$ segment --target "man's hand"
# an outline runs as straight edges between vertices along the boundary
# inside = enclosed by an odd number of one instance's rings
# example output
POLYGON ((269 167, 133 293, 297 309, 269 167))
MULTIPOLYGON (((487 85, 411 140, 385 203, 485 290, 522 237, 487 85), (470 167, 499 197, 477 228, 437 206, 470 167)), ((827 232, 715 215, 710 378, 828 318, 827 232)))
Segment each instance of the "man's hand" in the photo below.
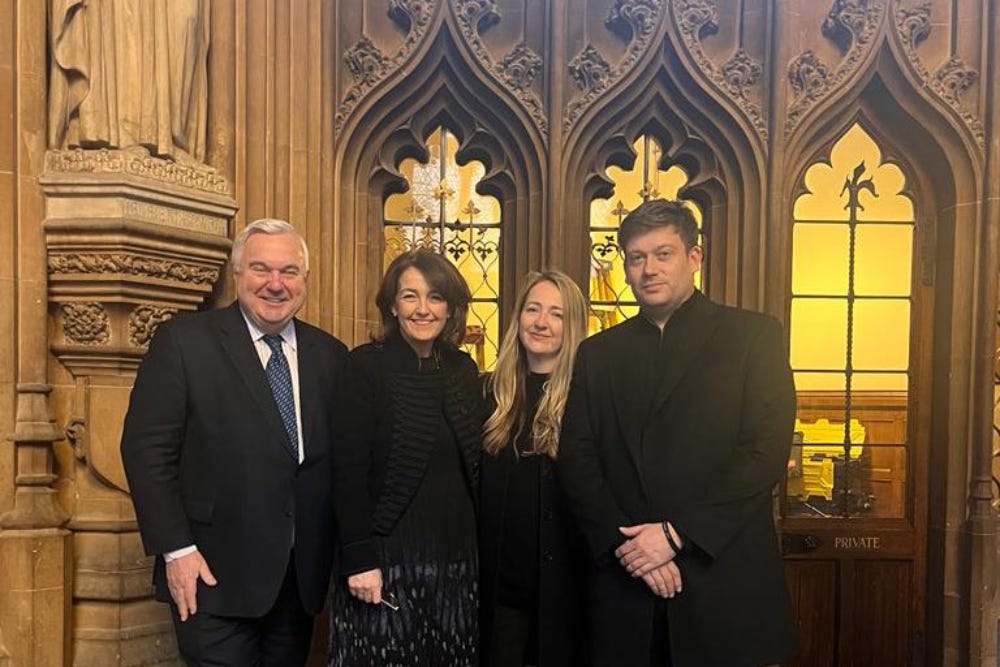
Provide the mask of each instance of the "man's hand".
POLYGON ((197 581, 200 577, 207 586, 215 586, 217 582, 207 563, 198 550, 166 563, 166 576, 169 591, 174 602, 178 609, 179 617, 182 622, 197 612, 197 601, 196 597, 197 581))
POLYGON ((352 575, 347 578, 347 583, 350 593, 357 598, 367 603, 377 604, 381 603, 382 595, 382 574, 379 568, 374 569, 352 575))
POLYGON ((643 580, 649 587, 655 595, 666 598, 671 598, 682 591, 682 581, 681 574, 679 569, 674 561, 670 561, 654 569, 642 576, 643 580))
POLYGON ((620 532, 629 539, 615 550, 615 554, 622 566, 634 577, 642 577, 658 567, 672 560, 676 555, 669 545, 660 523, 647 523, 619 528, 620 532))

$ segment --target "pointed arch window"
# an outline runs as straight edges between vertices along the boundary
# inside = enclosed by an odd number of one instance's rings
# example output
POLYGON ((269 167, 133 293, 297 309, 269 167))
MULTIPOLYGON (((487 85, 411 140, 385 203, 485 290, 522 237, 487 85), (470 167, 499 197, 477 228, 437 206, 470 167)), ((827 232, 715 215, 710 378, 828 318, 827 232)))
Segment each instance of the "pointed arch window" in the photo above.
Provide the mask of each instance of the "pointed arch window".
MULTIPOLYGON (((614 325, 638 313, 638 306, 625 280, 623 252, 616 242, 619 225, 626 215, 644 201, 657 198, 677 199, 681 190, 689 181, 689 174, 679 166, 669 164, 659 141, 651 135, 645 134, 637 138, 633 144, 636 157, 633 167, 628 170, 613 165, 606 169, 606 175, 614 184, 614 195, 607 199, 594 199, 590 206, 590 264, 588 329, 591 334, 614 325)), ((702 211, 692 200, 681 200, 692 210, 699 227, 699 244, 704 246, 704 236, 702 232, 702 211)), ((696 277, 696 284, 701 287, 704 277, 704 267, 696 277)))
POLYGON ((860 124, 854 124, 832 147, 829 162, 815 162, 805 173, 805 191, 794 203, 790 332, 790 355, 798 396, 797 440, 790 467, 787 495, 789 515, 827 517, 873 516, 899 519, 905 515, 907 484, 907 399, 910 383, 913 242, 915 226, 913 201, 907 193, 904 173, 897 164, 883 160, 881 148, 860 124))
POLYGON ((496 197, 479 194, 476 189, 486 172, 484 165, 474 159, 460 165, 456 157, 460 144, 454 133, 445 127, 437 127, 426 140, 427 162, 407 157, 398 166, 409 187, 405 192, 388 196, 384 206, 383 229, 384 246, 383 271, 397 255, 416 248, 425 248, 441 254, 454 263, 469 285, 472 294, 464 347, 476 361, 482 371, 494 367, 498 348, 499 324, 501 208, 496 197))

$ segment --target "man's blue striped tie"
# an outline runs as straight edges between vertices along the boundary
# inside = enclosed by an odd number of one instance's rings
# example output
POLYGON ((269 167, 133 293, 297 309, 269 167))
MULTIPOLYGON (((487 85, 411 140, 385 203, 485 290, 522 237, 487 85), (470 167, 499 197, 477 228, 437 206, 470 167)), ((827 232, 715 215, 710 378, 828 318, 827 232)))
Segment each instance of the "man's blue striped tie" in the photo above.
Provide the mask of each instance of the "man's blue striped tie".
POLYGON ((288 448, 295 461, 299 461, 297 423, 292 380, 288 362, 282 350, 282 337, 278 335, 264 335, 263 339, 271 350, 271 355, 266 365, 266 374, 283 423, 288 437, 288 448))

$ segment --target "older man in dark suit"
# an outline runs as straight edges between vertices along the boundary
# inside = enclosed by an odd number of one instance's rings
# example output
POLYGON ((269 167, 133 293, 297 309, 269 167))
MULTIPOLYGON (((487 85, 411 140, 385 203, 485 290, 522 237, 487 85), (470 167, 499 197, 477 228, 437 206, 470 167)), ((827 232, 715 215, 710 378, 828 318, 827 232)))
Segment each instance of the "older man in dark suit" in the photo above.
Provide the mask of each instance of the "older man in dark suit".
POLYGON ((302 237, 286 221, 261 220, 251 224, 235 238, 231 258, 238 301, 224 309, 178 317, 160 326, 137 375, 123 432, 121 451, 145 549, 156 556, 154 578, 157 599, 170 603, 181 653, 191 665, 302 665, 307 657, 314 615, 321 609, 327 592, 335 544, 331 496, 330 415, 334 385, 347 352, 343 344, 321 330, 293 318, 305 299, 309 252, 302 237))
POLYGON ((626 278, 640 306, 640 314, 582 343, 564 415, 558 473, 589 544, 594 563, 590 605, 594 663, 599 666, 626 665, 747 667, 782 662, 795 653, 796 632, 773 525, 771 493, 784 472, 792 438, 796 398, 780 326, 773 318, 712 303, 695 288, 694 279, 702 260, 693 213, 678 202, 655 200, 644 203, 622 220, 618 242, 624 252, 626 278))

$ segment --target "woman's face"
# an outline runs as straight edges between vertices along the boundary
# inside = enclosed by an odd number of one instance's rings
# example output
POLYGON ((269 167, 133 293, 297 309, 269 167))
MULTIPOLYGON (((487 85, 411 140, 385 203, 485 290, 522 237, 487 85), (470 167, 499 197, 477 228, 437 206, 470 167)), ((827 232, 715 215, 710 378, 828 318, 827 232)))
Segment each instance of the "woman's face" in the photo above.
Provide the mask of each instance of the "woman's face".
POLYGON ((529 370, 539 373, 547 373, 552 371, 563 343, 563 299, 556 285, 547 280, 542 280, 530 289, 519 317, 519 339, 526 352, 529 370))
POLYGON ((401 334, 408 344, 422 357, 430 356, 434 342, 441 333, 449 316, 447 303, 443 295, 429 285, 420 270, 414 267, 409 267, 400 275, 391 314, 396 317, 401 334))

